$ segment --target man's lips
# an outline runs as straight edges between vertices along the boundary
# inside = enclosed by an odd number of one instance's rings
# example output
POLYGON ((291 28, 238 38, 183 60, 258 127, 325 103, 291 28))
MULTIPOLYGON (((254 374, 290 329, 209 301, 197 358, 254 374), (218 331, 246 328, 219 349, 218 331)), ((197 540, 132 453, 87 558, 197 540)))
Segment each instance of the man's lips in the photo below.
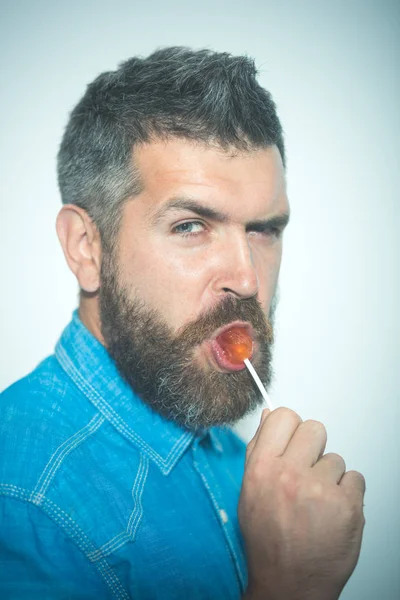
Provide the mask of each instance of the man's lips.
MULTIPOLYGON (((212 359, 212 360, 220 370, 227 372, 233 372, 243 370, 245 366, 244 362, 235 360, 235 362, 232 361, 226 351, 218 341, 220 335, 234 328, 236 330, 242 330, 252 341, 254 347, 254 333, 252 327, 247 323, 239 321, 236 321, 222 327, 215 331, 212 339, 205 342, 205 346, 207 353, 212 359)), ((253 354, 254 348, 253 346, 252 352, 253 354)))

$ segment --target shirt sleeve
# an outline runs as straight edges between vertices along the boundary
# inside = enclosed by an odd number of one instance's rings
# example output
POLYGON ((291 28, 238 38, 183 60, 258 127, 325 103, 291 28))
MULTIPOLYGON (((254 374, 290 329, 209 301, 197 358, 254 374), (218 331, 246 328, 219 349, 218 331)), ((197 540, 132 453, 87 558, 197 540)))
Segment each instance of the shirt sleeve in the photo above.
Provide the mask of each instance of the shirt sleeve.
POLYGON ((97 569, 59 526, 55 523, 38 507, 30 503, 3 496, 0 500, 0 599, 5 600, 89 600, 93 599, 100 600, 114 598, 97 569))

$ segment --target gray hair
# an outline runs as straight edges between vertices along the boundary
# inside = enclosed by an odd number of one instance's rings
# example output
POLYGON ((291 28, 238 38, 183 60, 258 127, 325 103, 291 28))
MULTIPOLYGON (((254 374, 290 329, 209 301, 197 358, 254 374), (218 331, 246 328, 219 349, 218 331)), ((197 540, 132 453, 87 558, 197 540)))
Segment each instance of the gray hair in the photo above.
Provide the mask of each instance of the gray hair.
POLYGON ((251 58, 204 50, 196 51, 182 47, 169 47, 157 51, 146 58, 132 58, 121 64, 116 71, 102 73, 87 88, 86 92, 72 112, 63 137, 58 155, 58 178, 63 204, 72 203, 86 210, 99 229, 103 244, 112 249, 117 236, 122 205, 126 199, 140 191, 140 178, 134 168, 132 156, 135 147, 153 139, 179 137, 218 146, 226 150, 234 148, 240 151, 277 145, 285 165, 283 132, 272 97, 256 80, 257 71, 251 58))

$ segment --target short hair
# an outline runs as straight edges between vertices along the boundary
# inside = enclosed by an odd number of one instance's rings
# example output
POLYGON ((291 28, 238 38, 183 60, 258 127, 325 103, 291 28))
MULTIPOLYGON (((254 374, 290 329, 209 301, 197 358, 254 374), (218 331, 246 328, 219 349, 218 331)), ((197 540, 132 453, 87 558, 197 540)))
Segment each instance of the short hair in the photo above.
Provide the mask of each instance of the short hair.
POLYGON ((135 57, 123 62, 116 71, 102 73, 87 88, 86 92, 72 112, 63 137, 58 155, 58 179, 63 204, 72 203, 85 209, 98 228, 104 244, 112 249, 118 232, 121 208, 125 200, 140 191, 140 181, 132 160, 134 148, 153 139, 176 137, 199 141, 226 149, 249 150, 276 145, 285 164, 283 131, 271 96, 256 80, 257 71, 253 60, 245 56, 234 56, 205 49, 196 51, 183 47, 168 47, 156 51, 146 58, 135 57))

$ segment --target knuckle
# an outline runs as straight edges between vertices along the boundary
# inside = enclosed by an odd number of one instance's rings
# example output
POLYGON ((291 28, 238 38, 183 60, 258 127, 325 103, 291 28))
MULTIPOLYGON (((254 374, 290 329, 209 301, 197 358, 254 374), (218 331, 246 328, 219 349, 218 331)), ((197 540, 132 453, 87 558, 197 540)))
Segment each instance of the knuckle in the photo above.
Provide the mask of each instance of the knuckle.
POLYGON ((319 421, 310 419, 310 420, 305 421, 303 425, 305 429, 311 433, 311 434, 319 439, 323 445, 326 445, 327 439, 327 431, 323 423, 319 421))
POLYGON ((336 463, 338 467, 340 467, 343 472, 346 470, 346 464, 342 456, 336 453, 334 453, 330 452, 325 455, 328 459, 336 463))
POLYGON ((265 467, 264 463, 259 457, 254 460, 250 461, 249 465, 247 469, 247 477, 253 486, 257 486, 264 480, 265 476, 265 467))
POLYGON ((310 488, 310 493, 311 497, 315 499, 319 499, 323 497, 324 495, 324 487, 323 483, 319 480, 316 480, 311 483, 310 488))
POLYGON ((364 495, 366 491, 366 482, 365 478, 361 473, 357 472, 356 471, 359 482, 360 487, 362 491, 363 496, 364 495))
POLYGON ((366 482, 365 478, 363 474, 357 471, 354 471, 354 472, 358 478, 361 484, 362 483, 365 490, 366 487, 366 482))
POLYGON ((348 522, 352 523, 360 527, 363 527, 365 523, 363 498, 363 494, 357 493, 356 489, 353 489, 346 494, 345 509, 344 514, 347 518, 348 522))
POLYGON ((297 496, 299 488, 300 483, 299 478, 295 471, 290 469, 283 469, 279 476, 280 487, 285 497, 289 499, 293 499, 297 496))
POLYGON ((323 423, 319 421, 311 419, 309 419, 303 424, 308 428, 321 435, 327 435, 326 429, 323 423))
POLYGON ((293 410, 286 407, 278 407, 278 408, 273 411, 273 414, 277 415, 276 416, 276 417, 280 416, 286 420, 290 421, 294 426, 297 426, 303 422, 300 416, 294 411, 293 410))
POLYGON ((357 486, 362 492, 364 494, 366 490, 366 483, 365 478, 360 472, 353 470, 347 472, 347 477, 351 476, 351 477, 356 484, 357 486))

